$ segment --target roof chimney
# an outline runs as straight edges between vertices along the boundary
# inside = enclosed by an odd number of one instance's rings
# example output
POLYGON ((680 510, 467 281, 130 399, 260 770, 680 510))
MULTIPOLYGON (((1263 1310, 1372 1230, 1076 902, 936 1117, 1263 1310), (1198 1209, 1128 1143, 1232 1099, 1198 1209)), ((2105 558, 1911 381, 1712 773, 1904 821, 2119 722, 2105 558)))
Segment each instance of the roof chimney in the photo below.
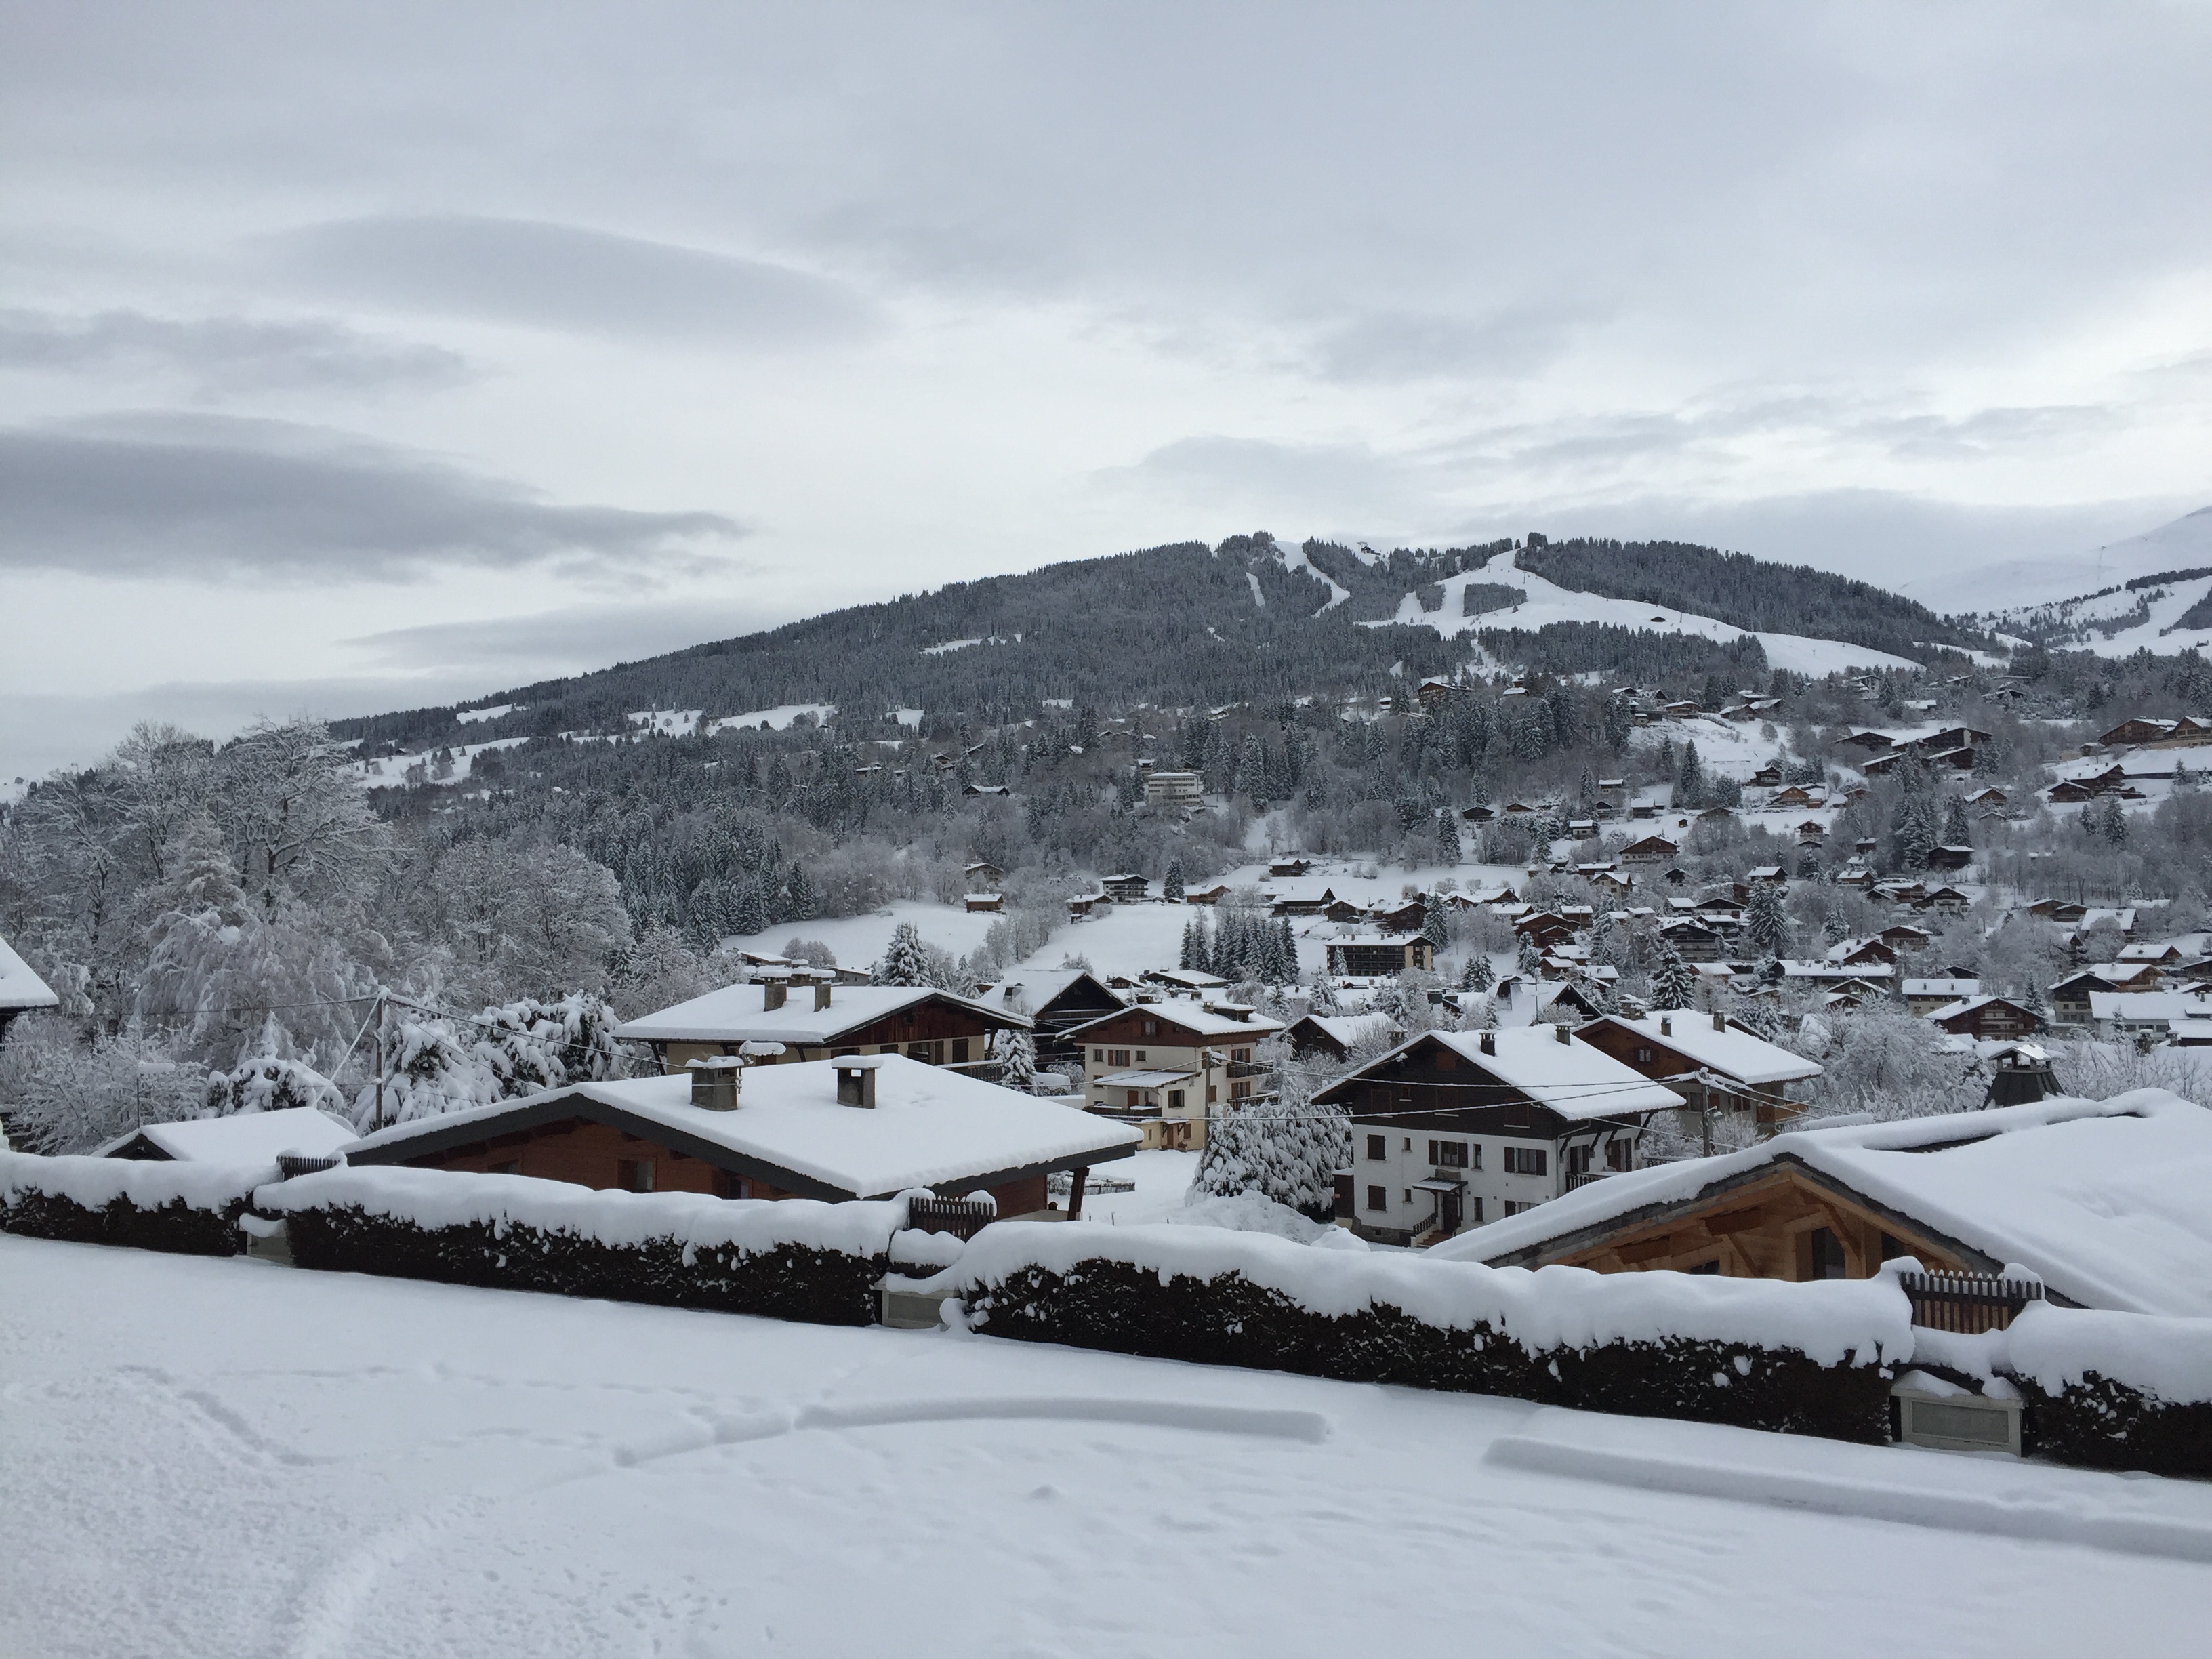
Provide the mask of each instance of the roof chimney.
POLYGON ((878 1056, 850 1056, 833 1061, 836 1079, 836 1099, 840 1105, 873 1109, 877 1104, 877 1074, 884 1057, 878 1056))
POLYGON ((784 1007, 787 994, 787 983, 780 978, 763 981, 763 1012, 775 1012, 784 1007))
POLYGON ((1660 1016, 1660 1034, 1663 1036, 1672 1036, 1672 1026, 1671 1015, 1663 1013, 1660 1016))
POLYGON ((1479 1042, 1480 1051, 1485 1054, 1494 1055, 1496 1052, 1496 1041, 1494 1030, 1484 1030, 1480 1034, 1479 1042))
POLYGON ((1726 1015, 1719 1010, 1715 1010, 1712 1015, 1712 1029, 1717 1032, 1724 1032, 1727 1028, 1726 1015))
POLYGON ((732 1055, 720 1055, 689 1060, 686 1064, 691 1081, 690 1103, 693 1106, 716 1111, 731 1111, 738 1108, 744 1059, 732 1055))
POLYGON ((1565 1024, 1559 1024, 1554 1027, 1557 1042, 1562 1045, 1569 1044, 1572 1039, 1565 1024))
POLYGON ((829 1009, 831 1006, 833 981, 817 981, 814 987, 814 1010, 819 1012, 829 1009))

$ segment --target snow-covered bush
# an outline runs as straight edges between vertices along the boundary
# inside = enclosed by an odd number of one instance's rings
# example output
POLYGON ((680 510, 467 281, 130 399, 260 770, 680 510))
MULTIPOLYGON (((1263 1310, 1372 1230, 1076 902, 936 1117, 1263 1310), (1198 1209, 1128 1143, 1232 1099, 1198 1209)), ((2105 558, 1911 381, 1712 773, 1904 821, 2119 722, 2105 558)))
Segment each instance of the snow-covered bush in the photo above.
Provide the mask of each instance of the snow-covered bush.
POLYGON ((215 1071, 208 1074, 204 1103, 207 1115, 219 1116, 311 1107, 340 1114, 345 1109, 343 1094, 329 1079, 297 1060, 264 1054, 228 1072, 215 1071))
POLYGON ((1334 1213, 1334 1171, 1351 1161, 1352 1142, 1349 1115, 1342 1108, 1317 1106, 1312 1101, 1314 1074, 1304 1063, 1284 1058, 1277 1063, 1277 1097, 1246 1103, 1232 1103, 1211 1119, 1192 1194, 1221 1198, 1252 1192, 1318 1219, 1334 1213))
POLYGON ((1027 1091, 1033 1087, 1036 1073, 1036 1056, 1034 1039, 1028 1029, 1012 1028, 994 1033, 990 1051, 1000 1067, 999 1081, 1006 1087, 1027 1091))

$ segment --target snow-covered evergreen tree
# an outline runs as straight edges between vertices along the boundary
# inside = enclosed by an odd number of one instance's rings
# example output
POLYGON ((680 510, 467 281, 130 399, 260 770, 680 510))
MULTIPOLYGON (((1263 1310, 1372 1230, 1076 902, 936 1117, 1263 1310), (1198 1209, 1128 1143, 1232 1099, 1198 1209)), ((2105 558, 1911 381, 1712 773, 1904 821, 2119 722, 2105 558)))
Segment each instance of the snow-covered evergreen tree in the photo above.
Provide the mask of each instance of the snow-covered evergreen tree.
POLYGON ((1183 866, 1180 856, 1170 860, 1163 884, 1162 894, 1164 902, 1181 903, 1185 901, 1185 878, 1183 866))
POLYGON ((1758 954, 1777 959, 1787 951, 1790 924, 1783 906, 1783 893, 1780 886, 1763 882, 1752 885, 1745 915, 1747 940, 1758 954))
POLYGON ((1435 951, 1443 951, 1449 943, 1449 913, 1441 894, 1431 893, 1425 896, 1423 902, 1424 911, 1422 934, 1435 951))
POLYGON ((992 1054, 1000 1065, 1000 1082, 1005 1086, 1026 1091, 1033 1089, 1036 1069, 1036 1051, 1031 1031, 1019 1027, 996 1031, 992 1041, 992 1054))
POLYGON ((1670 949, 1666 951, 1652 982, 1652 998, 1655 1008, 1668 1010, 1688 1008, 1692 1006, 1697 976, 1676 952, 1670 949))
POLYGON ((1494 982, 1495 976, 1487 952, 1479 949, 1471 951, 1463 966, 1460 979, 1460 988, 1466 991, 1487 992, 1494 982))
POLYGON ((1251 1103, 1237 1103, 1212 1116, 1193 1188, 1216 1197, 1254 1191, 1320 1220, 1334 1213, 1334 1171, 1351 1161, 1352 1139, 1349 1114, 1342 1108, 1316 1106, 1312 1101, 1313 1079, 1304 1062, 1285 1061, 1278 1066, 1279 1091, 1275 1097, 1251 1103))
POLYGON ((1459 819, 1455 812, 1447 808, 1438 811, 1436 822, 1436 840, 1439 862, 1447 866, 1455 866, 1462 861, 1464 851, 1459 819))
POLYGON ((930 966, 925 945, 915 923, 902 921, 896 925, 890 943, 872 975, 872 984, 915 987, 930 984, 930 966))
POLYGON ((298 1061, 266 1054, 228 1072, 215 1071, 209 1074, 203 1103, 207 1115, 219 1116, 314 1107, 340 1116, 346 1111, 343 1095, 328 1079, 298 1061))

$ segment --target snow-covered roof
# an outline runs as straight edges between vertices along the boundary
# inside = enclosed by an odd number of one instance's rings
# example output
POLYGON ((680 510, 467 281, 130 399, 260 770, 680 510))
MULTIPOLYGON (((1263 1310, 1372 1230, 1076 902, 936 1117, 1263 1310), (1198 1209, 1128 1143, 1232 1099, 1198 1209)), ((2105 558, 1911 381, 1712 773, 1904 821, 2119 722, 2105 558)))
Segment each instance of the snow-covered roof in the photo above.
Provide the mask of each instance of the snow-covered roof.
POLYGON ((900 1055, 884 1055, 875 1070, 876 1104, 872 1109, 838 1103, 835 1060, 767 1065, 746 1069, 736 1110, 717 1111, 691 1104, 689 1077, 672 1076, 581 1085, 455 1114, 410 1121, 360 1140, 347 1150, 352 1161, 384 1151, 405 1158, 410 1144, 466 1129, 488 1133, 505 1116, 545 1117, 545 1108, 580 1097, 862 1198, 1046 1164, 1121 1156, 1141 1144, 1141 1133, 1104 1118, 900 1055))
POLYGON ((4 939, 0 939, 0 1010, 11 1012, 54 1007, 59 1003, 58 996, 8 944, 4 939))
POLYGON ((356 1131, 349 1124, 314 1107, 295 1107, 277 1110, 147 1125, 111 1140, 95 1150, 94 1156, 106 1156, 142 1137, 175 1160, 234 1164, 271 1164, 281 1154, 294 1153, 317 1158, 330 1157, 356 1139, 356 1131))
POLYGON ((1564 1027, 1544 1024, 1498 1030, 1489 1033, 1437 1031, 1417 1036, 1332 1085, 1333 1090, 1381 1067, 1431 1038, 1562 1117, 1577 1121, 1679 1108, 1685 1103, 1678 1093, 1647 1079, 1577 1036, 1560 1043, 1556 1034, 1564 1027), (1492 1040, 1494 1052, 1483 1052, 1480 1044, 1485 1036, 1492 1040))
POLYGON ((1908 999, 1925 999, 1937 997, 1955 1000, 1972 996, 1979 993, 1979 980, 1976 978, 1905 978, 1902 983, 1903 994, 1908 999))
MULTIPOLYGON (((1256 1041, 1283 1029, 1281 1023, 1259 1016, 1243 1018, 1215 1012, 1197 1000, 1170 997, 1160 1002, 1136 1005, 1134 1008, 1102 1015, 1100 1020, 1119 1018, 1122 1013, 1139 1011, 1204 1037, 1239 1036, 1256 1041)), ((1095 1019, 1070 1028, 1062 1035, 1075 1037, 1099 1021, 1095 1019)))
POLYGON ((1633 1031, 1690 1058, 1698 1065, 1749 1085, 1777 1084, 1820 1076, 1824 1070, 1819 1064, 1768 1042, 1734 1023, 1717 1030, 1711 1016, 1694 1010, 1655 1011, 1640 1019, 1609 1014, 1580 1029, 1607 1024, 1633 1031))
POLYGON ((996 1022, 1030 1023, 1029 1018, 927 987, 835 986, 829 1007, 816 1009, 812 987, 792 988, 782 1007, 771 1011, 765 1008, 765 986, 754 982, 732 985, 617 1026, 612 1035, 624 1040, 713 1042, 771 1041, 793 1044, 822 1044, 854 1029, 934 998, 970 1009, 996 1022))
POLYGON ((1012 1005, 1018 1000, 1023 1014, 1034 1015, 1066 991, 1079 979, 1090 977, 1103 989, 1108 989, 1102 980, 1087 970, 1066 969, 1018 969, 1011 971, 1005 981, 981 990, 974 1000, 997 1012, 1013 1012, 1012 1005))
POLYGON ((1371 1012, 1354 1015, 1307 1015, 1306 1020, 1323 1031, 1336 1042, 1348 1048, 1366 1042, 1392 1035, 1396 1029, 1387 1015, 1371 1012))
POLYGON ((2092 1020, 2139 1024, 2167 1022, 2212 1012, 2212 991, 2092 992, 2088 994, 2092 1020))
POLYGON ((2162 1090, 2141 1090, 2100 1102, 2055 1097, 2029 1105, 1781 1134, 1743 1152, 1607 1176, 1522 1214, 1475 1230, 1434 1248, 1443 1258, 1494 1261, 1652 1206, 1688 1201, 1720 1182, 1789 1158, 2000 1264, 2021 1264, 2061 1296, 2088 1307, 2195 1317, 2212 1316, 2212 1212, 2202 1197, 2212 1186, 2212 1114, 2162 1090))

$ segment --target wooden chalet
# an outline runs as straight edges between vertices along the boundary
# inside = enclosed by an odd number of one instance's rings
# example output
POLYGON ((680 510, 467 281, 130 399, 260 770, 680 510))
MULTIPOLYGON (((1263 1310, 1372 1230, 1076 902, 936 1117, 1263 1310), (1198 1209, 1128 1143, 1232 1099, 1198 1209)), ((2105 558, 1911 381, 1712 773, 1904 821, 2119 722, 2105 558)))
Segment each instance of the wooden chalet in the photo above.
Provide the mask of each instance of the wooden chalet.
POLYGON ((1642 1131, 1654 1112, 1680 1108, 1681 1097, 1573 1036, 1564 1024, 1492 1031, 1424 1034, 1330 1085, 1316 1100, 1347 1108, 1352 1118, 1353 1163, 1337 1175, 1337 1215, 1361 1237, 1395 1244, 1429 1243, 1544 1203, 1604 1172, 1637 1168, 1642 1131))
POLYGON ((1421 933, 1391 935, 1375 935, 1330 940, 1325 945, 1330 974, 1355 978, 1394 978, 1407 971, 1430 971, 1434 967, 1434 946, 1421 933))
POLYGON ((580 1085, 390 1127, 346 1147, 347 1163, 524 1176, 605 1189, 686 1192, 732 1199, 881 1199, 918 1187, 953 1197, 988 1189, 1004 1219, 1049 1213, 1047 1178, 1063 1170, 1078 1175, 1070 1212, 1079 1210, 1082 1177, 1092 1165, 1133 1153, 1142 1137, 1123 1126, 943 1068, 887 1054, 793 1065, 745 1066, 738 1060, 700 1062, 685 1075, 580 1085))
POLYGON ((691 1060, 750 1053, 755 1057, 793 1064, 860 1054, 897 1054, 936 1066, 982 1063, 994 1031, 1031 1028, 1031 1019, 928 987, 846 986, 769 979, 733 985, 615 1027, 614 1037, 648 1046, 665 1073, 682 1073, 691 1060))
POLYGON ((2032 1011, 2006 998, 1977 994, 1928 1012, 1926 1018, 1948 1033, 1984 1041, 2015 1041, 2034 1036, 2046 1028, 2047 1021, 2032 1011))
POLYGON ((1123 1008, 1070 1029, 1065 1036, 1084 1053, 1088 1109, 1115 1117, 1139 1128, 1147 1148, 1202 1148, 1209 1106, 1251 1098, 1260 1092, 1268 1068, 1255 1057, 1258 1043, 1284 1029, 1247 1006, 1217 1000, 1172 998, 1123 1008))
POLYGON ((1625 1172, 1563 1195, 1553 1204, 1440 1247, 1446 1258, 1529 1267, 1561 1262, 1606 1273, 1663 1270, 1793 1280, 1871 1278, 1887 1260, 1910 1256, 1936 1273, 1996 1276, 2016 1263, 2039 1276, 2055 1304, 2195 1317, 2212 1314, 2212 1239, 2202 1230, 2166 1229, 2156 1249, 2145 1249, 2141 1213, 2193 1214, 2201 1203, 2198 1172, 2212 1157, 2212 1114, 2179 1100, 2129 1095, 2099 1103, 2056 1098, 1972 1113, 1784 1132, 1738 1152, 1625 1172))
POLYGON ((1379 1014, 1322 1015, 1310 1013, 1291 1023, 1284 1031, 1285 1039, 1299 1056, 1319 1055, 1337 1062, 1347 1060, 1358 1047, 1380 1039, 1394 1044, 1403 1041, 1404 1034, 1387 1016, 1379 1014))
POLYGON ((1646 1077, 1662 1081, 1682 1095, 1689 1113, 1723 1112, 1742 1118, 1766 1133, 1802 1114, 1805 1107, 1790 1094, 1791 1088, 1823 1074, 1821 1066, 1769 1042, 1722 1013, 1675 1009, 1655 1011, 1639 1018, 1604 1013, 1578 1029, 1576 1035, 1646 1077))

